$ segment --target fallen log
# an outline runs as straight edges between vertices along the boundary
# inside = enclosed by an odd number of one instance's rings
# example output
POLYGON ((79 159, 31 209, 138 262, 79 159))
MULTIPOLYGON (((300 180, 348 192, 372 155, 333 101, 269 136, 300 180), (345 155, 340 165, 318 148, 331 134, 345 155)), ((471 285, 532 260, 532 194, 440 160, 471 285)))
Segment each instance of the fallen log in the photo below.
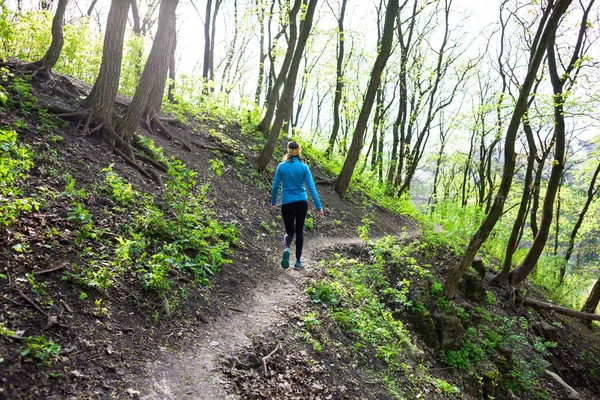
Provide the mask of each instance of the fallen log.
POLYGON ((516 303, 518 303, 535 308, 545 310, 549 310, 561 314, 581 319, 589 320, 600 321, 600 315, 596 314, 586 313, 559 306, 541 301, 523 297, 518 294, 516 298, 516 303))

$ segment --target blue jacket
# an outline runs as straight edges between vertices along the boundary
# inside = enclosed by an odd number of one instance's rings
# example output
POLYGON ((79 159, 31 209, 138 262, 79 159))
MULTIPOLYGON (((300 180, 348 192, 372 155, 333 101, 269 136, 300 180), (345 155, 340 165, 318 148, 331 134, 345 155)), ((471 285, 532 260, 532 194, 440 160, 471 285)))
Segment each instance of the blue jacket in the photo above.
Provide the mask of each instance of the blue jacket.
POLYGON ((300 161, 297 157, 293 157, 291 161, 285 161, 280 163, 277 168, 275 174, 272 187, 272 198, 271 203, 273 206, 277 204, 277 200, 280 183, 282 184, 282 196, 281 204, 285 204, 300 201, 308 201, 306 190, 307 188, 315 204, 317 210, 321 210, 322 208, 310 170, 308 166, 300 161))

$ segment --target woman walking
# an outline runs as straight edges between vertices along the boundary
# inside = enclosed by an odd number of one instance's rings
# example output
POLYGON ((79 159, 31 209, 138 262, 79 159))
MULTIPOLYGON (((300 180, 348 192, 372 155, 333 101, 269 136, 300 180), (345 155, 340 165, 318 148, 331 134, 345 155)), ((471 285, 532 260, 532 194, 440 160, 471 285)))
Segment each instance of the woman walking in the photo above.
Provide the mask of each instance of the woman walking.
POLYGON ((303 229, 308 207, 307 188, 311 195, 319 216, 323 216, 323 211, 310 170, 300 157, 301 151, 300 145, 294 141, 290 141, 287 146, 287 153, 276 169, 272 187, 272 196, 271 205, 275 210, 280 183, 282 187, 281 200, 281 210, 285 228, 284 247, 281 265, 285 270, 289 267, 290 247, 295 233, 296 236, 296 261, 294 265, 294 270, 302 270, 304 266, 301 259, 303 244, 303 229))

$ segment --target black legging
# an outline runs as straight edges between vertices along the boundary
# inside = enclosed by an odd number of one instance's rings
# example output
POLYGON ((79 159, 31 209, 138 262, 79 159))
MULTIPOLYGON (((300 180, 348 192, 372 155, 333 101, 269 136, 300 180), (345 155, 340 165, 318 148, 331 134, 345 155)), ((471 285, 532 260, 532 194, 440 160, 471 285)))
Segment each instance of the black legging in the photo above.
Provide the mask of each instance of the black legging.
POLYGON ((283 219, 286 233, 284 237, 284 244, 288 249, 291 245, 294 234, 296 234, 296 259, 299 260, 302 254, 303 240, 303 232, 304 224, 308 209, 308 201, 299 201, 295 202, 282 204, 281 209, 283 219))

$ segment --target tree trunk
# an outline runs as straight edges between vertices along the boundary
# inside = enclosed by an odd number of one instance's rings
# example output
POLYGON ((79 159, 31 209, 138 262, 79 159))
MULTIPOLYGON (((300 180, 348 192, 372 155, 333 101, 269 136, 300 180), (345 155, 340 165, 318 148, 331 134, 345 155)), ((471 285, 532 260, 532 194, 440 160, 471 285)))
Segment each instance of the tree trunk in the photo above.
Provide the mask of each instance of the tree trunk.
POLYGON ((400 180, 401 168, 398 164, 403 161, 404 156, 403 141, 400 140, 400 136, 404 137, 406 123, 408 102, 407 85, 407 69, 408 55, 411 47, 416 18, 418 1, 415 0, 413 4, 412 19, 409 28, 408 36, 406 38, 402 29, 402 25, 399 20, 397 31, 400 48, 400 61, 399 88, 399 97, 398 112, 392 130, 393 138, 391 159, 387 179, 387 188, 388 194, 391 194, 393 189, 400 180))
POLYGON ((573 52, 569 63, 563 73, 559 75, 554 45, 555 35, 552 35, 547 51, 548 55, 548 69, 554 95, 554 112, 555 154, 552 164, 551 173, 543 205, 542 215, 538 232, 525 258, 517 269, 513 270, 509 275, 509 282, 514 286, 524 281, 535 266, 544 248, 549 232, 552 221, 553 203, 561 182, 564 168, 565 138, 565 122, 563 105, 570 91, 564 92, 564 84, 569 78, 572 71, 576 68, 581 56, 580 52, 583 47, 583 42, 588 28, 587 17, 595 0, 591 0, 582 17, 577 42, 573 48, 573 52))
POLYGON ((316 8, 317 0, 310 0, 302 23, 297 45, 290 65, 281 100, 277 103, 277 113, 266 144, 257 160, 258 169, 261 171, 265 170, 271 158, 284 122, 290 118, 293 104, 295 87, 300 64, 304 51, 305 46, 311 30, 314 15, 316 8))
POLYGON ((35 69, 44 79, 49 79, 51 70, 55 65, 59 59, 64 42, 62 23, 68 0, 59 0, 56 12, 54 16, 51 29, 52 35, 52 41, 48 49, 42 59, 31 64, 31 68, 35 69))
MULTIPOLYGON (((263 83, 266 54, 264 50, 265 34, 264 24, 265 10, 265 6, 262 0, 256 0, 257 14, 258 21, 259 27, 259 69, 258 74, 257 85, 255 93, 255 102, 257 106, 260 104, 260 96, 262 89, 263 83)), ((269 25, 271 20, 269 17, 269 25)), ((275 2, 271 3, 274 4, 275 2)))
POLYGON ((596 181, 598 176, 600 172, 600 163, 594 172, 594 173, 587 192, 587 197, 584 206, 578 216, 578 218, 572 231, 570 235, 568 246, 564 258, 563 265, 561 265, 560 273, 559 278, 559 285, 562 284, 565 275, 566 267, 568 264, 573 250, 576 237, 584 219, 588 209, 591 203, 597 194, 600 187, 595 187, 596 181))
POLYGON ((535 172, 535 176, 532 191, 532 204, 530 212, 530 227, 532 234, 532 238, 536 238, 538 230, 537 212, 539 208, 539 198, 541 190, 541 184, 544 167, 547 159, 550 153, 554 146, 554 139, 552 139, 550 143, 546 149, 542 153, 541 157, 537 160, 538 164, 535 172))
POLYGON ((531 57, 525 79, 519 91, 519 95, 506 134, 504 148, 505 158, 502 179, 496 196, 489 213, 471 239, 460 261, 449 273, 444 285, 444 295, 451 300, 455 297, 456 289, 459 280, 467 271, 480 247, 486 240, 502 213, 505 201, 511 187, 515 166, 515 142, 520 122, 527 108, 527 101, 546 49, 554 36, 558 24, 572 0, 558 0, 553 6, 549 5, 539 26, 536 38, 539 38, 539 42, 534 42, 532 46, 531 57), (548 13, 551 13, 548 22, 544 24, 548 13))
POLYGON ((141 35, 141 27, 139 15, 139 12, 137 4, 137 0, 131 0, 131 7, 133 24, 132 28, 133 32, 137 35, 141 35))
POLYGON ((523 183, 523 189, 520 206, 517 215, 513 224, 510 236, 506 247, 502 270, 490 281, 490 285, 495 286, 499 286, 503 285, 507 282, 510 271, 512 267, 512 258, 518 246, 519 239, 522 228, 525 222, 527 209, 530 197, 534 162, 536 158, 536 150, 535 141, 526 111, 523 121, 523 128, 526 134, 529 150, 529 154, 524 182, 523 183))
POLYGON ((391 50, 394 33, 394 23, 399 10, 399 0, 388 0, 381 46, 373 67, 363 105, 354 131, 351 145, 341 171, 335 182, 335 189, 338 194, 343 197, 348 187, 362 148, 364 134, 373 105, 377 91, 380 85, 381 75, 387 63, 391 50))
POLYGON ((554 45, 554 36, 548 47, 548 67, 554 94, 554 128, 555 148, 554 159, 552 163, 551 173, 548 184, 542 208, 542 214, 539 227, 538 232, 526 256, 519 266, 509 274, 509 282, 514 286, 524 281, 536 264, 543 250, 547 240, 552 222, 554 203, 560 184, 564 167, 565 141, 565 125, 563 104, 567 96, 563 93, 563 86, 564 80, 558 75, 554 45))
POLYGON ((130 6, 130 0, 113 0, 108 14, 106 30, 103 47, 102 60, 98 76, 92 89, 88 96, 83 102, 90 112, 90 120, 95 120, 104 123, 112 124, 111 119, 114 103, 118 88, 121 69, 121 64, 123 53, 123 46, 127 20, 128 11, 130 6))
POLYGON ((581 310, 581 312, 594 314, 596 310, 600 301, 600 277, 596 282, 592 289, 589 296, 581 310))
POLYGON ((344 33, 344 20, 347 0, 342 0, 340 15, 338 19, 338 32, 337 53, 336 76, 336 82, 333 109, 333 122, 332 131, 329 139, 328 146, 325 152, 325 156, 329 157, 332 155, 339 130, 340 124, 340 106, 343 88, 343 71, 344 49, 344 44, 345 40, 344 33))
POLYGON ((232 41, 227 50, 225 66, 224 65, 220 88, 220 92, 224 90, 227 94, 231 91, 231 87, 229 87, 229 80, 230 72, 237 43, 238 37, 239 28, 238 13, 238 4, 237 0, 234 0, 234 36, 232 41))
POLYGON ((210 59, 211 41, 210 28, 211 14, 212 4, 212 0, 207 0, 206 7, 204 26, 204 49, 203 66, 203 70, 202 75, 204 82, 203 94, 208 94, 208 88, 210 65, 210 59))
POLYGON ((167 97, 170 103, 176 103, 175 96, 175 91, 176 69, 175 56, 177 44, 177 33, 175 28, 172 33, 174 37, 172 39, 173 43, 170 54, 169 61, 169 85, 167 91, 167 97))
MULTIPOLYGON (((216 22, 218 14, 222 0, 217 0, 214 4, 214 9, 212 13, 212 17, 210 39, 209 53, 208 64, 208 82, 212 82, 214 79, 214 49, 216 41, 215 39, 216 35, 216 22)), ((214 91, 214 87, 210 84, 209 88, 211 92, 214 91)))
POLYGON ((174 45, 176 22, 176 11, 178 0, 163 0, 160 5, 157 32, 137 89, 127 112, 119 123, 118 129, 125 141, 131 142, 141 117, 145 115, 147 121, 152 121, 160 111, 169 65, 171 50, 174 45))
POLYGON ((264 132, 268 132, 273 118, 279 97, 279 92, 286 79, 295 50, 298 33, 297 32, 297 23, 296 18, 301 6, 304 2, 303 0, 295 0, 295 2, 289 13, 289 24, 290 34, 288 40, 288 45, 284 59, 278 75, 272 88, 268 100, 268 106, 265 115, 257 127, 257 130, 264 132))

